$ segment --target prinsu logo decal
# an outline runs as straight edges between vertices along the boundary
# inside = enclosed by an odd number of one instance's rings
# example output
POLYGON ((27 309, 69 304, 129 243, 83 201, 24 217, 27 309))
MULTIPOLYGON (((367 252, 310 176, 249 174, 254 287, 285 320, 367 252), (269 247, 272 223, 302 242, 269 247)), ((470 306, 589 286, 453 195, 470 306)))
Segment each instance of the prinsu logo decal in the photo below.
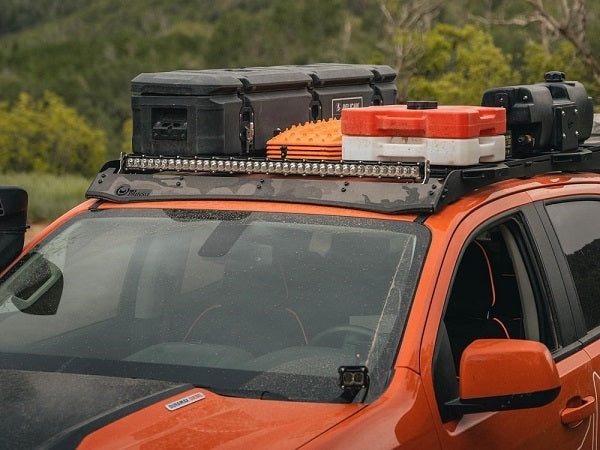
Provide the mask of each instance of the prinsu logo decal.
POLYGON ((146 197, 150 196, 151 190, 149 189, 137 189, 131 188, 131 186, 127 184, 123 184, 118 187, 115 191, 116 196, 140 197, 146 197))

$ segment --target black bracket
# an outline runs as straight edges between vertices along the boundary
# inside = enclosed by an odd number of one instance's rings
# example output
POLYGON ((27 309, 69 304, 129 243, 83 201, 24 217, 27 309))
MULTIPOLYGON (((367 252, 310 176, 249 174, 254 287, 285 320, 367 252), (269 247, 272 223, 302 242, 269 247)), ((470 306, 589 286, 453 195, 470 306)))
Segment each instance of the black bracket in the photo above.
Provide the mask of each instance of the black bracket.
POLYGON ((359 391, 363 389, 368 390, 370 380, 367 366, 341 366, 338 368, 339 378, 338 384, 346 396, 353 398, 357 395, 359 391))

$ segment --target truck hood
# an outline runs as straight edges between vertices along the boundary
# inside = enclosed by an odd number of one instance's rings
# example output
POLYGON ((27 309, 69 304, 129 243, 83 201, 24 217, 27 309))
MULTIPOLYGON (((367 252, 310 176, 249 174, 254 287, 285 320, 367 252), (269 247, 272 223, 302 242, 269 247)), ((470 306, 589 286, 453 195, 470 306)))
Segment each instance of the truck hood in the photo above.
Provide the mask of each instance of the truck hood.
POLYGON ((226 397, 187 385, 158 381, 76 374, 1 370, 0 375, 0 389, 2 404, 0 416, 0 448, 133 448, 148 444, 172 448, 255 448, 259 447, 296 448, 360 410, 365 405, 355 404, 322 404, 226 397))

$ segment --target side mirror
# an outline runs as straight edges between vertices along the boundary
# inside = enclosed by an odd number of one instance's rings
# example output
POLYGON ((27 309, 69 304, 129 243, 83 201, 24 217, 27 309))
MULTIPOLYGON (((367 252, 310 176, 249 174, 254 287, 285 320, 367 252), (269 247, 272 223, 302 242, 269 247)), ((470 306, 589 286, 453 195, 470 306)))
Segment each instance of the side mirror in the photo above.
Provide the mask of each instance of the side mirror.
POLYGON ((490 411, 498 411, 538 407, 550 403, 557 397, 560 390, 560 382, 557 368, 547 347, 538 342, 512 339, 483 339, 472 342, 464 351, 461 358, 459 372, 459 398, 446 403, 449 408, 463 414, 490 411))
POLYGON ((6 268, 21 252, 23 248, 26 227, 28 196, 25 190, 17 187, 7 186, 0 186, 0 272, 6 268))

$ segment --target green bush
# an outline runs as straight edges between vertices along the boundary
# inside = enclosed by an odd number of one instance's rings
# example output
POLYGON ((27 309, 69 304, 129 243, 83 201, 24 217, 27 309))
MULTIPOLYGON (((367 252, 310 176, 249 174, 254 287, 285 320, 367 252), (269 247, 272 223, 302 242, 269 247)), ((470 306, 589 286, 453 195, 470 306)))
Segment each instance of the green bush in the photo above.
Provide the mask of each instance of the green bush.
POLYGON ((41 99, 35 99, 26 93, 21 93, 17 101, 12 105, 7 102, 0 103, 0 170, 7 172, 39 172, 59 174, 77 173, 92 176, 105 159, 105 135, 103 131, 92 128, 74 109, 65 105, 62 99, 47 90, 41 99))
POLYGON ((91 182, 91 179, 75 175, 66 175, 60 176, 48 174, 32 173, 11 173, 9 174, 0 174, 0 185, 13 185, 21 187, 27 190, 29 198, 28 213, 28 223, 45 222, 50 222, 81 202, 85 199, 84 195, 91 182))

